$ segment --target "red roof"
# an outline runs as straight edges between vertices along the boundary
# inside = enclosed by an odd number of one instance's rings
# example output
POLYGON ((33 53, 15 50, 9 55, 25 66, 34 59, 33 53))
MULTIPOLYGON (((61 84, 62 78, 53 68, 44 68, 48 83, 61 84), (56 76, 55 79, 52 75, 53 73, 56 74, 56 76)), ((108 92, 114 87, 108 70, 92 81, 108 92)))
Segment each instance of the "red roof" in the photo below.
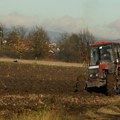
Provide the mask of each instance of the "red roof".
POLYGON ((103 41, 100 41, 90 44, 90 46, 97 46, 101 45, 114 44, 120 44, 119 42, 115 42, 103 41))

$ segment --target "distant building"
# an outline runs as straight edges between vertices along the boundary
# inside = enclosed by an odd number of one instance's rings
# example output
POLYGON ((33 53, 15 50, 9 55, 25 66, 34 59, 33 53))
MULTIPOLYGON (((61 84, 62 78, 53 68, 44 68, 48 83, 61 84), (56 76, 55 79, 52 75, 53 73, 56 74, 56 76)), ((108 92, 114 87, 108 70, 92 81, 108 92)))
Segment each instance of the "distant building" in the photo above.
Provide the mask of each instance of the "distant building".
POLYGON ((49 45, 50 49, 49 52, 54 55, 60 51, 60 50, 57 45, 56 43, 52 43, 50 44, 49 45))

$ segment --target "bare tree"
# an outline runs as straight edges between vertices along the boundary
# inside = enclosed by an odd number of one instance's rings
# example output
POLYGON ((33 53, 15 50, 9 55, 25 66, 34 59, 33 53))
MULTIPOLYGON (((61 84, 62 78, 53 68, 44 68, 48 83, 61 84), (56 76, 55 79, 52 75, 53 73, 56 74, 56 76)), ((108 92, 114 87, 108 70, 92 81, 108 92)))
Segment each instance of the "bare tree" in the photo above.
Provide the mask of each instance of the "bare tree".
POLYGON ((9 33, 6 40, 7 40, 7 45, 13 47, 14 44, 18 41, 19 37, 20 36, 16 33, 18 32, 13 31, 9 33))
POLYGON ((85 29, 79 33, 80 43, 80 57, 81 61, 83 61, 87 62, 89 58, 89 44, 95 42, 96 41, 95 38, 92 33, 90 33, 88 29, 85 29))
POLYGON ((79 56, 79 48, 80 50, 79 41, 79 36, 77 34, 73 34, 69 35, 66 34, 62 36, 62 42, 60 44, 60 51, 59 55, 60 59, 62 59, 69 62, 79 62, 80 61, 79 56))
POLYGON ((6 40, 7 40, 7 45, 13 46, 13 44, 15 44, 17 42, 21 40, 25 40, 25 36, 27 32, 27 31, 23 26, 19 26, 15 27, 17 26, 12 26, 12 27, 8 29, 6 40))
POLYGON ((12 25, 11 30, 17 33, 22 40, 25 39, 27 33, 27 29, 23 26, 13 26, 12 25))
POLYGON ((21 59, 22 54, 27 50, 28 50, 29 46, 28 44, 30 43, 27 41, 26 42, 25 36, 26 32, 27 32, 25 28, 21 26, 17 26, 16 28, 16 26, 12 26, 11 28, 6 29, 7 33, 5 34, 7 34, 5 40, 6 40, 6 44, 4 46, 4 52, 6 50, 7 51, 8 50, 12 52, 14 51, 14 53, 18 54, 21 59))
POLYGON ((49 38, 46 31, 42 28, 38 26, 36 26, 29 34, 27 39, 31 41, 32 47, 33 48, 33 52, 36 58, 43 58, 48 56, 49 52, 49 41, 50 43, 49 38))
POLYGON ((2 47, 2 45, 4 37, 4 30, 5 26, 1 23, 0 24, 0 50, 2 47))
POLYGON ((58 55, 60 59, 70 62, 80 62, 87 61, 88 56, 87 56, 89 49, 88 51, 89 47, 88 49, 88 44, 94 41, 95 41, 94 36, 87 30, 85 31, 84 29, 81 33, 80 31, 80 34, 74 34, 76 33, 72 34, 68 35, 69 34, 65 34, 61 36, 61 42, 59 42, 60 50, 59 55, 58 55))

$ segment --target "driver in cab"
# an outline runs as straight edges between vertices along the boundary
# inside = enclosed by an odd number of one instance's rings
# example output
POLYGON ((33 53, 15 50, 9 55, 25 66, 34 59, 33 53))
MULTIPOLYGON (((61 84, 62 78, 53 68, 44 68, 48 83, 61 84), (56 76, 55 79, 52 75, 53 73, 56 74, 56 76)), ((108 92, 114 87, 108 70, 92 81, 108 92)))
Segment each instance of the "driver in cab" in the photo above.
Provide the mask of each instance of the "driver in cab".
POLYGON ((106 61, 110 62, 111 60, 111 56, 110 52, 106 49, 103 49, 101 59, 103 60, 101 61, 106 61))

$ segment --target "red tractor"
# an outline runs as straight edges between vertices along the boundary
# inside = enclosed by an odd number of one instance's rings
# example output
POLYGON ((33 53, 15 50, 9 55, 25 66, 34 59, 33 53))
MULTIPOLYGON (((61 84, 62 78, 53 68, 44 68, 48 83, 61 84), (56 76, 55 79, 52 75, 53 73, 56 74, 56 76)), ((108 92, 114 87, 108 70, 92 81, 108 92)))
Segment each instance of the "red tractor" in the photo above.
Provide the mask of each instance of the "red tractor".
POLYGON ((103 41, 99 41, 92 44, 90 44, 89 48, 90 56, 90 60, 88 68, 88 80, 87 78, 85 89, 89 91, 89 89, 97 87, 104 87, 106 91, 107 94, 110 95, 120 92, 120 43, 114 42, 103 41))

